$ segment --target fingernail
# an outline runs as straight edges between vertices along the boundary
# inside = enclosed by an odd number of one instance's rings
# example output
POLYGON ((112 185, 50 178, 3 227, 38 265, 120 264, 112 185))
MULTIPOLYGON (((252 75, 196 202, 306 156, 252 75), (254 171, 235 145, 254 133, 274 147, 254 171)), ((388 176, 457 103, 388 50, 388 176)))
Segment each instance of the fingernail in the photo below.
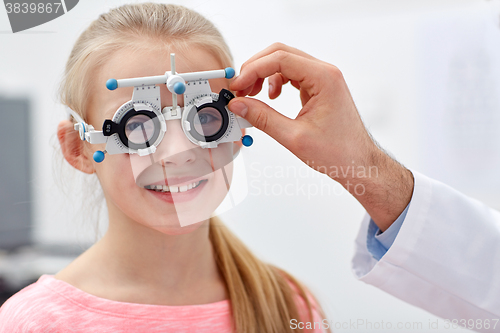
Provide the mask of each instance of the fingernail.
POLYGON ((232 85, 237 81, 238 81, 239 76, 235 76, 232 80, 230 84, 232 85))
POLYGON ((273 91, 273 85, 271 84, 269 84, 269 89, 268 87, 269 91, 269 93, 270 95, 273 91))
POLYGON ((248 108, 245 104, 239 101, 236 101, 231 103, 230 102, 229 107, 230 111, 242 117, 245 117, 246 113, 247 115, 248 108))

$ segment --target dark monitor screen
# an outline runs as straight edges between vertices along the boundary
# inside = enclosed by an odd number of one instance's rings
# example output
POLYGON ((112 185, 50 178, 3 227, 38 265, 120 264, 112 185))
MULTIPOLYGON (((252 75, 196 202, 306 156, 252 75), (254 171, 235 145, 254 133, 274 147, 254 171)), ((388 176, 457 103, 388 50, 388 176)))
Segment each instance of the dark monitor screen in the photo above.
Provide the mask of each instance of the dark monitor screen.
POLYGON ((31 157, 30 142, 30 121, 29 112, 30 104, 27 99, 5 99, 0 97, 0 249, 11 249, 31 243, 32 213, 31 173, 30 166, 31 157))

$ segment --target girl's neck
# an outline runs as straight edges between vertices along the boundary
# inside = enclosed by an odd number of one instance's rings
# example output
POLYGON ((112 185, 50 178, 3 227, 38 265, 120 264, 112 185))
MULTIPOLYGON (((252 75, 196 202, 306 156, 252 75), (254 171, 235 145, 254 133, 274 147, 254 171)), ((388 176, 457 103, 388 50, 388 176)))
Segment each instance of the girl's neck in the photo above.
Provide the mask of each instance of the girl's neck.
POLYGON ((168 235, 121 216, 110 209, 109 228, 104 237, 55 277, 67 282, 82 290, 100 297, 118 301, 147 304, 170 305, 185 305, 213 303, 227 298, 224 281, 218 269, 209 237, 209 220, 205 221, 197 228, 189 233, 178 235, 168 235))

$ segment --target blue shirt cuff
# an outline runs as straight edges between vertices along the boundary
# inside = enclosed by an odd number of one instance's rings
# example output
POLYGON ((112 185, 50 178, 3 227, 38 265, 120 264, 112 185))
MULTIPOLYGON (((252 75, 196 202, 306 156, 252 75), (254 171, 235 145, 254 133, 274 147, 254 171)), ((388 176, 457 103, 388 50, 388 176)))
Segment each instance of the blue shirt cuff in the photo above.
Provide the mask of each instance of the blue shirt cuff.
POLYGON ((370 253, 376 260, 380 260, 385 254, 392 245, 402 225, 407 214, 407 212, 411 202, 410 202, 405 209, 400 215, 385 232, 381 232, 377 225, 376 225, 372 219, 370 219, 367 235, 367 248, 370 253))

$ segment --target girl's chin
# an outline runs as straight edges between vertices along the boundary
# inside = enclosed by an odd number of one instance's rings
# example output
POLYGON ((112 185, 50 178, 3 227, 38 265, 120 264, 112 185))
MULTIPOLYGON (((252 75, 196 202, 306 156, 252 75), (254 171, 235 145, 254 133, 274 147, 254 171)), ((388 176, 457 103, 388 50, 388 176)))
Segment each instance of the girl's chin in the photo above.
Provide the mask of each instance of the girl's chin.
POLYGON ((146 226, 166 235, 178 235, 187 234, 193 232, 197 230, 201 227, 205 225, 208 227, 208 220, 196 221, 189 221, 192 223, 186 223, 189 222, 185 220, 182 227, 178 219, 177 221, 172 221, 167 224, 161 225, 146 225, 146 226))

